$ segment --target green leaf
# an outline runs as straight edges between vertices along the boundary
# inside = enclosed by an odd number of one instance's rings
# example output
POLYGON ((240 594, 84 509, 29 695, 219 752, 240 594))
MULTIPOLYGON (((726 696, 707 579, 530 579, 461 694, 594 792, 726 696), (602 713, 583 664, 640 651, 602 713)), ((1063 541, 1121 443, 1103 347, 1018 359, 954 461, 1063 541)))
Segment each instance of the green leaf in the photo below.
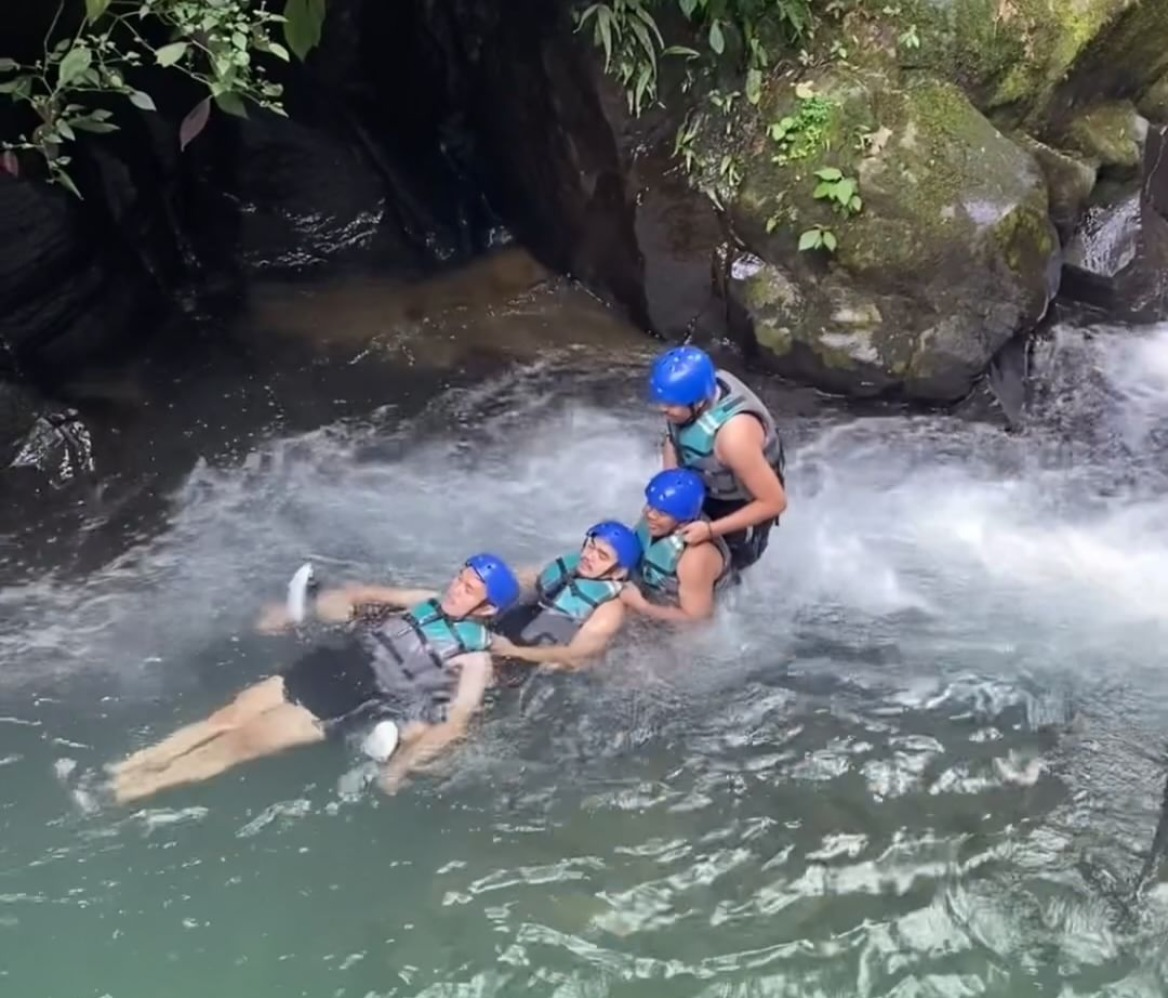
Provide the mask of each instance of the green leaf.
POLYGON ((181 60, 188 50, 188 42, 180 41, 162 46, 155 51, 156 64, 165 67, 172 66, 181 60))
POLYGON ((634 12, 656 36, 658 45, 663 47, 664 41, 656 22, 652 14, 642 6, 639 5, 634 8, 634 12))
POLYGON ((779 223, 778 217, 772 216, 766 220, 766 230, 767 234, 772 233, 779 223))
POLYGON ((683 14, 687 19, 691 19, 698 4, 698 0, 679 0, 679 6, 683 14))
POLYGON ((685 46, 677 45, 672 45, 662 50, 662 55, 670 55, 683 56, 687 58, 696 58, 700 57, 700 53, 693 49, 685 46))
POLYGON ((15 93, 29 84, 30 78, 26 75, 22 75, 0 83, 0 94, 7 93, 15 93))
POLYGON ((761 97, 761 87, 762 75, 760 71, 756 69, 751 69, 746 73, 745 88, 745 94, 750 104, 757 105, 761 97))
POLYGON ((275 42, 271 42, 268 46, 268 51, 273 55, 286 62, 290 62, 290 54, 284 46, 275 42))
POLYGON ((832 184, 828 182, 822 182, 816 186, 813 195, 814 198, 819 199, 829 197, 833 194, 834 188, 832 184))
POLYGON ((830 182, 839 181, 842 177, 842 173, 838 168, 830 167, 825 167, 815 171, 814 175, 822 180, 830 182))
POLYGON ((105 121, 95 120, 92 118, 80 118, 72 121, 73 128, 83 131, 94 133, 108 133, 118 131, 118 126, 105 121))
POLYGON ((848 204, 855 193, 856 187, 856 179, 850 177, 841 179, 835 186, 834 195, 841 203, 848 204))
POLYGON ((155 103, 148 93, 136 90, 131 90, 128 95, 131 103, 142 110, 153 111, 157 110, 155 103))
POLYGON ((10 58, 0 58, 0 72, 13 72, 18 68, 19 64, 14 60, 10 58))
POLYGON ((725 41, 719 20, 714 20, 711 24, 708 37, 710 46, 716 54, 720 55, 724 53, 725 41))
POLYGON ((97 21, 106 11, 110 4, 111 0, 85 0, 86 14, 86 20, 90 23, 97 21))
POLYGON ((88 70, 92 62, 92 54, 89 48, 83 44, 76 44, 65 54, 58 67, 58 86, 64 87, 79 77, 88 70))
POLYGON ((630 20, 629 25, 635 36, 636 36, 654 68, 656 64, 657 50, 647 29, 639 20, 630 20))
POLYGON ((596 30, 605 52, 605 70, 608 70, 612 55, 612 15, 610 9, 606 6, 602 6, 598 12, 596 30))
POLYGON ((634 101, 636 112, 639 115, 645 95, 653 77, 652 67, 649 65, 644 65, 637 79, 634 96, 634 101))
POLYGON ((77 197, 83 200, 82 196, 70 176, 60 166, 52 165, 50 168, 51 178, 55 181, 59 183, 77 197))
POLYGON ((219 94, 214 98, 215 102, 220 109, 237 117, 248 118, 247 111, 243 101, 239 95, 230 91, 219 94))
POLYGON ((863 204, 861 197, 859 195, 855 195, 850 199, 849 206, 850 210, 855 213, 862 210, 863 204))
POLYGON ((834 233, 829 230, 824 230, 822 233, 822 244, 830 251, 834 252, 837 247, 837 239, 834 233))
POLYGON ((816 229, 809 229, 802 233, 799 239, 798 246, 798 251, 805 251, 816 248, 820 245, 821 239, 820 230, 816 229))
POLYGON ((283 14, 284 18, 284 37, 289 49, 302 61, 307 57, 308 52, 319 44, 325 12, 325 0, 286 0, 283 14))
POLYGON ((72 141, 76 139, 75 133, 69 123, 63 120, 56 121, 56 130, 61 137, 67 140, 72 141))

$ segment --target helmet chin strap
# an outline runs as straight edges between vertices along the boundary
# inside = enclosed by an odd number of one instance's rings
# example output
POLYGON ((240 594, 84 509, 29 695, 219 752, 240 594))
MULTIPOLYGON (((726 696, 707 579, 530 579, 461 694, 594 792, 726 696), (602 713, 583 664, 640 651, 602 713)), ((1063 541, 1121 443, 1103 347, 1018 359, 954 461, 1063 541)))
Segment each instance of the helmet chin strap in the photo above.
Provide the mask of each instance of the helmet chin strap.
POLYGON ((684 423, 680 424, 683 428, 690 426, 697 421, 705 410, 711 404, 710 400, 703 400, 703 401, 686 407, 689 413, 689 417, 684 423))

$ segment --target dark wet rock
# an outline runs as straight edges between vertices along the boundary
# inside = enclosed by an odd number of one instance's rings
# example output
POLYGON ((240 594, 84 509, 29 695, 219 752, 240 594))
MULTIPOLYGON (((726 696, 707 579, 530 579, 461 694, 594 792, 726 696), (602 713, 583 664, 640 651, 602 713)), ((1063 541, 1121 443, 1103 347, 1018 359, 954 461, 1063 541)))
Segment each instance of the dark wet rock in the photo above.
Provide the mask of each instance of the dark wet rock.
POLYGON ((1064 241, 1070 236, 1080 219, 1096 183, 1097 167, 1079 157, 1051 147, 1023 133, 1012 133, 1011 138, 1031 154, 1042 171, 1047 183, 1050 218, 1064 241))
POLYGON ((150 287, 143 273, 129 265, 116 245, 116 234, 97 228, 103 218, 59 187, 14 178, 0 172, 0 343, 4 347, 5 361, 13 371, 61 372, 84 366, 131 336, 130 321, 140 310, 150 287))
POLYGON ((1111 315, 1131 321, 1148 321, 1163 317, 1168 302, 1165 276, 1168 272, 1168 218, 1164 217, 1168 202, 1168 159, 1164 152, 1164 129, 1151 127, 1144 150, 1143 177, 1140 187, 1113 204, 1093 206, 1067 245, 1062 296, 1105 311, 1111 315))
POLYGON ((1168 73, 1150 87, 1138 102, 1136 110, 1153 124, 1168 124, 1168 73))
POLYGON ((0 470, 9 467, 38 418, 40 406, 38 398, 28 389, 12 382, 0 379, 0 470))
POLYGON ((1168 127, 1157 127, 1149 130, 1148 138, 1145 146, 1142 191, 1145 204, 1163 218, 1168 220, 1168 127))

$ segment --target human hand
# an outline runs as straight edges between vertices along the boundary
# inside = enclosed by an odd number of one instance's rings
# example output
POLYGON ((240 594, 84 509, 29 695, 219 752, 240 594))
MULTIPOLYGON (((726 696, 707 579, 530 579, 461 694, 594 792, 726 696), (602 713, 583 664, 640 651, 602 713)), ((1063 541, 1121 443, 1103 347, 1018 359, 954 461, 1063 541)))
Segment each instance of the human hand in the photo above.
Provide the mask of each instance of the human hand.
POLYGON ((504 656, 516 657, 516 653, 520 650, 512 641, 501 635, 496 634, 492 638, 490 652, 504 656))
POLYGON ((709 521, 699 520, 690 523, 680 528, 679 533, 687 545, 695 545, 713 540, 714 536, 712 526, 709 521))
POLYGON ((639 610, 647 604, 647 601, 636 585, 629 583, 622 588, 619 598, 624 605, 634 610, 639 610))

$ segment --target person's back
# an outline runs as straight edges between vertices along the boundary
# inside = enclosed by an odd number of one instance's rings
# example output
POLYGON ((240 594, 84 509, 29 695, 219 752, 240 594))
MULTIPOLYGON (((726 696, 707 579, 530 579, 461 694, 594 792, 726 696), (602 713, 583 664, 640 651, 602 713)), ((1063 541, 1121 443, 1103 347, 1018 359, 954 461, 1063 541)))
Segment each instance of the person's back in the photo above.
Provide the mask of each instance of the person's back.
POLYGON ((679 466, 692 469, 702 475, 707 495, 705 511, 712 520, 717 514, 710 511, 715 504, 735 505, 738 509, 754 497, 733 470, 718 458, 715 446, 718 433, 733 417, 746 414, 758 420, 764 429, 763 455, 780 481, 784 484, 785 454, 775 418, 756 393, 737 377, 719 368, 715 375, 717 390, 714 402, 697 419, 684 426, 669 422, 667 431, 677 456, 679 466))
POLYGON ((787 505, 784 481, 785 454, 775 419, 758 395, 733 374, 716 368, 711 359, 697 347, 687 346, 669 350, 655 360, 649 379, 651 396, 666 417, 667 436, 662 455, 664 468, 685 468, 701 475, 706 491, 704 511, 711 526, 686 528, 687 540, 699 540, 704 529, 727 540, 735 567, 741 570, 755 563, 766 548, 770 531, 787 505))
MULTIPOLYGON (((647 520, 643 519, 637 525, 637 533, 645 551, 636 581, 641 591, 649 601, 662 606, 681 606, 681 582, 679 567, 688 552, 692 550, 678 531, 662 537, 652 538, 647 520)), ((719 592, 731 583, 736 577, 731 565, 731 553, 725 541, 719 537, 714 537, 709 543, 715 548, 721 561, 721 568, 713 584, 714 593, 719 592)))

